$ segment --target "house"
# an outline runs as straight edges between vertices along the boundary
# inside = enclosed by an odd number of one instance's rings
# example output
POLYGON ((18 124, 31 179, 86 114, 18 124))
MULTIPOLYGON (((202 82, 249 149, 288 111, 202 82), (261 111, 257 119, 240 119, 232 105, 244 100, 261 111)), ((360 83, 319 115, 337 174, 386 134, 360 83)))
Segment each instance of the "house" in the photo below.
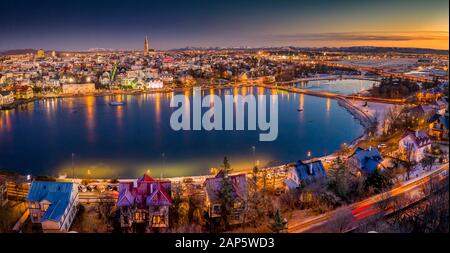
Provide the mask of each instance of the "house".
POLYGON ((79 206, 78 191, 78 185, 74 183, 68 182, 33 181, 27 196, 27 200, 32 223, 41 224, 43 232, 67 232, 69 229, 76 215, 79 206))
MULTIPOLYGON (((232 207, 231 214, 230 224, 238 224, 242 223, 244 218, 243 214, 245 209, 245 205, 247 198, 247 189, 246 174, 229 175, 228 177, 232 185, 231 200, 232 202, 231 209, 232 207)), ((220 190, 221 192, 222 183, 225 177, 224 173, 221 170, 216 176, 212 178, 208 178, 205 180, 206 192, 206 205, 208 209, 209 216, 212 218, 217 218, 222 216, 221 209, 221 197, 220 190)))
POLYGON ((121 181, 119 185, 119 194, 117 204, 117 206, 120 212, 120 221, 122 229, 129 231, 140 229, 147 230, 158 228, 165 228, 169 226, 169 209, 172 203, 171 192, 171 181, 159 181, 148 175, 144 174, 142 177, 136 180, 128 181, 121 181))
POLYGON ((349 156, 347 160, 347 164, 352 174, 356 175, 360 175, 362 173, 367 175, 372 173, 378 168, 382 168, 383 159, 378 149, 376 148, 370 147, 367 149, 365 149, 358 147, 351 156, 349 156))
POLYGON ((22 86, 17 86, 14 91, 15 99, 28 99, 33 98, 33 90, 30 86, 26 85, 20 85, 22 86))
POLYGON ((448 104, 446 100, 444 99, 440 99, 431 103, 430 106, 439 114, 443 115, 448 108, 448 104))
POLYGON ((409 110, 409 114, 416 119, 427 118, 435 113, 436 110, 430 105, 428 105, 420 104, 420 105, 413 107, 409 110))
POLYGON ((425 156, 426 152, 431 149, 431 140, 426 132, 417 130, 416 131, 410 130, 406 130, 402 138, 399 142, 399 150, 405 154, 410 151, 410 159, 417 163, 421 161, 425 156))
POLYGON ((447 112, 444 116, 437 114, 431 117, 429 121, 428 120, 429 126, 429 130, 428 132, 429 136, 435 139, 440 140, 448 140, 449 128, 449 115, 447 112))
POLYGON ((0 91, 0 107, 6 105, 10 104, 14 102, 14 96, 12 92, 10 91, 0 91))
POLYGON ((306 185, 313 182, 319 181, 326 178, 326 173, 323 165, 320 160, 315 160, 317 161, 312 161, 304 163, 305 162, 299 161, 293 165, 289 171, 288 170, 287 178, 285 181, 286 186, 290 189, 294 189, 301 185, 301 184, 306 185))
POLYGON ((442 97, 442 93, 429 90, 431 91, 420 91, 416 93, 416 99, 420 102, 432 102, 437 100, 442 97))

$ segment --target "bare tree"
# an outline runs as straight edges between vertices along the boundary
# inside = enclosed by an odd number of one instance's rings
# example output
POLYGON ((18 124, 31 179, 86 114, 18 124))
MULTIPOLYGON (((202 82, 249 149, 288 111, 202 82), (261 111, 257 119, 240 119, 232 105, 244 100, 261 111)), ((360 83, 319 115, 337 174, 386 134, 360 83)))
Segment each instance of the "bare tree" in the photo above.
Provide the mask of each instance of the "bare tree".
POLYGON ((114 217, 115 211, 114 213, 115 208, 115 204, 114 200, 110 197, 100 197, 100 200, 98 204, 98 209, 97 209, 99 216, 108 227, 110 226, 114 217))
POLYGON ((343 207, 336 210, 333 216, 325 226, 325 230, 326 232, 337 233, 343 233, 347 232, 355 227, 355 220, 349 208, 347 207, 343 207))

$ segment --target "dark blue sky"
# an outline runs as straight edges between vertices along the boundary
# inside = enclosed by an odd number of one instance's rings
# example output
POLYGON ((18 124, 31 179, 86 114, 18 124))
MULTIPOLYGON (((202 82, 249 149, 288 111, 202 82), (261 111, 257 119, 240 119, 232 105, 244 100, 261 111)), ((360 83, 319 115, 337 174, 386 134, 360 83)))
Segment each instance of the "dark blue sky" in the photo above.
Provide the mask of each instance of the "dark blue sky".
POLYGON ((151 46, 157 49, 166 49, 190 46, 278 46, 282 45, 311 46, 381 45, 431 47, 448 49, 448 0, 435 0, 427 1, 417 0, 347 1, 318 0, 292 1, 283 0, 273 1, 237 1, 233 0, 223 1, 188 0, 156 1, 131 0, 125 1, 107 0, 89 1, 85 0, 69 1, 43 0, 39 1, 23 0, 1 2, 0 27, 0 50, 23 48, 34 48, 79 50, 97 47, 138 49, 142 47, 144 35, 149 35, 151 46))

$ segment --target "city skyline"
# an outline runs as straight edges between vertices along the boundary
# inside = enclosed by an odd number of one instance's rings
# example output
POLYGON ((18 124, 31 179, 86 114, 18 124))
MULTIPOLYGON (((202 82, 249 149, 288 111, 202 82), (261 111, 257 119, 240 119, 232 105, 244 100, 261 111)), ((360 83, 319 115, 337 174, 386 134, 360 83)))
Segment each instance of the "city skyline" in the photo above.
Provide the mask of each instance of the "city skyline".
POLYGON ((42 48, 50 50, 86 50, 90 48, 141 49, 143 36, 148 35, 152 48, 160 50, 188 47, 274 47, 283 46, 316 47, 374 46, 391 47, 409 47, 443 49, 448 50, 448 1, 409 1, 407 6, 404 1, 379 1, 375 3, 367 1, 352 2, 346 1, 282 1, 276 5, 267 1, 221 2, 200 0, 187 3, 182 1, 158 2, 134 1, 126 6, 117 1, 91 3, 82 1, 74 3, 61 3, 51 0, 35 3, 31 1, 24 0, 4 3, 4 14, 0 18, 0 32, 3 38, 0 42, 0 50, 6 50, 28 48, 42 48))

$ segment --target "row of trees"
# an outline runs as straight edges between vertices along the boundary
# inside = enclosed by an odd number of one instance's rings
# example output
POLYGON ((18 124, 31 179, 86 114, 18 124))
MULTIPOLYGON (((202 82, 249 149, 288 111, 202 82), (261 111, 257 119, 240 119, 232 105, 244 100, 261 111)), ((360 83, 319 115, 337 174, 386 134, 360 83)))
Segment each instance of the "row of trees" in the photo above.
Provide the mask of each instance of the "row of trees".
POLYGON ((373 86, 369 91, 371 96, 375 97, 388 98, 396 99, 399 98, 406 98, 414 94, 420 90, 420 86, 416 82, 405 79, 395 79, 394 80, 392 76, 387 78, 383 78, 378 86, 373 86))

